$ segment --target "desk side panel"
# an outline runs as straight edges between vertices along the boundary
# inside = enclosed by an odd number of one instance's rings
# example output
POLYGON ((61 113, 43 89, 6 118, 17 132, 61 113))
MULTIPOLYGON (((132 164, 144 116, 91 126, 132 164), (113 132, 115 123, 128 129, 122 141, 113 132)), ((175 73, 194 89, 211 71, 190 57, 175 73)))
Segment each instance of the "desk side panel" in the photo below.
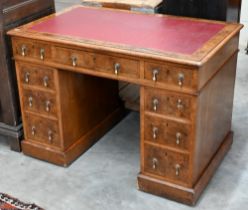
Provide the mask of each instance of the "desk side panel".
POLYGON ((237 55, 236 51, 230 58, 221 68, 214 77, 205 87, 200 93, 198 100, 198 106, 196 124, 196 133, 194 150, 193 175, 193 183, 195 183, 200 177, 219 148, 223 141, 230 131, 231 127, 234 90, 235 78, 236 73, 237 55))

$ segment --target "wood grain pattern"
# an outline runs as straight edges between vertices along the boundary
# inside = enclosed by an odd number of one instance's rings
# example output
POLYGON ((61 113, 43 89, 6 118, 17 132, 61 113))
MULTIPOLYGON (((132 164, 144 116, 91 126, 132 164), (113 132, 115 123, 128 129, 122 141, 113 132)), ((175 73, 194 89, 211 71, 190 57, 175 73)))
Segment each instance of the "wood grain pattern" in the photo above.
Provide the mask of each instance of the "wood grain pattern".
POLYGON ((231 129, 232 113, 234 91, 235 77, 236 72, 235 69, 237 61, 237 53, 235 53, 225 64, 206 87, 198 98, 198 105, 197 112, 196 125, 197 125, 195 134, 196 136, 194 152, 194 169, 193 178, 195 182, 199 176, 202 172, 213 155, 216 151, 218 147, 231 129))
POLYGON ((162 180, 163 179, 168 180, 173 183, 179 183, 183 185, 187 185, 187 183, 191 181, 190 180, 188 174, 189 159, 188 155, 182 153, 164 149, 146 144, 145 143, 144 149, 145 165, 144 170, 144 174, 149 173, 150 176, 155 175, 156 175, 160 176, 162 180), (177 164, 178 166, 178 175, 176 171, 177 169, 177 164))
POLYGON ((162 115, 166 115, 179 118, 190 119, 192 118, 192 107, 194 107, 194 99, 195 98, 184 95, 182 95, 175 93, 157 90, 155 92, 154 89, 145 88, 145 110, 149 112, 157 113, 162 115), (156 102, 157 100, 157 104, 156 106, 156 102))
MULTIPOLYGON (((158 53, 150 50, 138 49, 134 46, 128 48, 115 44, 101 43, 96 40, 92 42, 71 36, 67 37, 28 30, 41 21, 39 21, 11 31, 15 59, 17 66, 18 82, 22 105, 22 114, 28 119, 24 121, 25 134, 29 133, 23 142, 24 153, 31 156, 57 164, 66 166, 89 148, 102 135, 123 116, 122 104, 118 96, 119 87, 117 81, 129 82, 140 86, 140 174, 138 178, 138 185, 141 190, 189 204, 194 205, 232 143, 231 121, 233 96, 238 46, 238 35, 241 25, 224 23, 224 28, 214 36, 202 44, 198 51, 189 57, 179 53, 158 53), (35 114, 24 102, 30 94, 44 92, 46 97, 53 95, 56 106, 57 117, 42 112, 38 106, 34 108, 40 111, 35 114), (59 138, 59 146, 49 144, 46 139, 47 128, 42 125, 40 129, 44 139, 35 139, 30 135, 30 127, 29 123, 41 125, 39 120, 44 118, 54 122, 58 129, 56 138, 59 138), (48 56, 43 60, 31 53, 23 57, 20 48, 23 41, 30 43, 28 52, 38 52, 42 46, 48 46, 48 56), (35 78, 35 84, 27 84, 23 82, 23 71, 20 66, 30 67, 35 78), (51 88, 43 87, 40 81, 46 73, 53 80, 51 88), (154 79, 154 69, 160 70, 154 79), (33 121, 33 115, 41 118, 33 121), (40 68, 43 74, 35 71, 40 68), (116 63, 120 64, 117 69, 116 63)), ((203 20, 189 20, 207 23, 220 23, 203 20)), ((161 17, 148 15, 145 18, 161 17)), ((124 11, 115 11, 123 15, 124 11)), ((184 18, 175 18, 180 22, 184 18)), ((47 21, 55 16, 49 16, 47 21)), ((61 23, 60 27, 66 26, 61 23)))
POLYGON ((186 150, 189 150, 190 143, 192 139, 191 138, 191 125, 189 124, 176 122, 172 120, 167 120, 162 118, 151 116, 146 114, 145 116, 144 123, 144 140, 147 141, 168 146, 175 148, 186 150), (176 137, 178 133, 179 137, 176 137))

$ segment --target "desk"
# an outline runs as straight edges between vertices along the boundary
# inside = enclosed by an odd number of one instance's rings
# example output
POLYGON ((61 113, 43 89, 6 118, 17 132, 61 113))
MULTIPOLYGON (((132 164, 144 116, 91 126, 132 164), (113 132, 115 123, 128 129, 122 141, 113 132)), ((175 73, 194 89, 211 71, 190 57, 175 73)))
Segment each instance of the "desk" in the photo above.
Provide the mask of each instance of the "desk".
POLYGON ((140 173, 138 177, 138 188, 144 191, 193 205, 205 187, 232 143, 231 121, 239 34, 242 25, 221 22, 157 15, 152 15, 107 9, 89 8, 77 6, 55 15, 50 16, 10 31, 17 74, 24 128, 25 138, 22 142, 23 152, 28 155, 60 165, 67 165, 86 150, 115 123, 122 118, 122 105, 118 98, 118 80, 140 85, 140 173))

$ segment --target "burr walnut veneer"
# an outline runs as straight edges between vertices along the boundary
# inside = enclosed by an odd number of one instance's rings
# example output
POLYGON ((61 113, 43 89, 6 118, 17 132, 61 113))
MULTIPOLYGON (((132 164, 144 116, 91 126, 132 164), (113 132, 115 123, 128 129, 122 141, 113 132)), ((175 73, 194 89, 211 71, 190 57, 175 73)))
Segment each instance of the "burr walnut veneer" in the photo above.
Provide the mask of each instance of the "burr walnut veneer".
POLYGON ((193 205, 209 181, 218 165, 232 144, 233 136, 231 129, 232 109, 235 77, 240 25, 221 22, 157 15, 148 15, 118 10, 80 7, 78 6, 10 31, 17 73, 25 137, 22 142, 23 152, 28 155, 60 165, 67 165, 87 149, 116 122, 122 118, 122 104, 118 98, 117 80, 124 81, 140 85, 140 172, 138 176, 138 188, 144 191, 193 205))

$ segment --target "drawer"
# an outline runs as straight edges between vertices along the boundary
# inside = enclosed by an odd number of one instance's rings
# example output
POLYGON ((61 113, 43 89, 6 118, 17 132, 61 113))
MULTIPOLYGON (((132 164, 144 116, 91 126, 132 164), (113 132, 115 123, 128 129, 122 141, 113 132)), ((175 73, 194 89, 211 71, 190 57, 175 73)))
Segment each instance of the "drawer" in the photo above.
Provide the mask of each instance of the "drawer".
POLYGON ((27 89, 23 89, 23 96, 22 100, 23 104, 23 107, 25 111, 31 111, 42 114, 45 114, 49 116, 53 116, 56 117, 57 115, 57 110, 56 95, 54 94, 41 91, 35 91, 27 89))
POLYGON ((110 56, 92 53, 79 50, 73 50, 65 48, 57 47, 55 47, 53 53, 52 57, 53 61, 66 65, 68 65, 74 67, 79 67, 86 68, 94 70, 101 71, 117 75, 126 76, 133 78, 139 78, 139 62, 136 60, 129 59, 110 56))
POLYGON ((197 71, 191 69, 187 69, 184 67, 175 66, 171 65, 161 65, 154 63, 145 63, 145 76, 144 74, 145 79, 151 81, 151 82, 163 85, 174 85, 172 86, 191 88, 193 89, 197 87, 197 71))
POLYGON ((92 53, 87 52, 78 50, 73 50, 65 48, 59 47, 54 47, 53 56, 52 54, 53 61, 66 65, 76 67, 80 67, 93 69, 94 67, 94 54, 92 53))
POLYGON ((130 59, 115 57, 108 56, 106 55, 102 55, 98 54, 97 56, 96 54, 95 69, 97 70, 110 73, 111 74, 122 76, 126 76, 130 78, 139 78, 139 61, 130 59))
POLYGON ((42 117, 38 117, 33 115, 26 115, 25 118, 25 133, 26 137, 24 137, 28 140, 31 140, 47 144, 53 146, 55 146, 60 147, 61 145, 58 123, 56 120, 50 120, 42 117))
POLYGON ((35 66, 31 65, 27 64, 29 65, 22 65, 21 64, 19 73, 20 77, 20 82, 23 84, 42 87, 46 89, 55 89, 54 75, 55 69, 40 67, 42 66, 35 66))
POLYGON ((188 181, 189 165, 189 157, 188 155, 176 152, 145 144, 144 149, 144 171, 152 174, 161 176, 168 179, 176 181, 186 182, 188 181))
POLYGON ((162 90, 145 88, 145 110, 148 111, 159 114, 182 118, 191 119, 191 117, 193 109, 193 98, 189 96, 181 94, 174 93, 162 90))
POLYGON ((173 147, 180 149, 188 150, 189 149, 190 141, 190 135, 191 127, 189 124, 179 123, 174 121, 162 119, 160 118, 148 116, 146 115, 144 120, 144 133, 145 141, 156 143, 173 147))
POLYGON ((15 55, 17 55, 28 58, 34 58, 41 61, 46 60, 51 58, 51 45, 48 44, 44 42, 31 41, 24 39, 15 39, 13 43, 14 47, 13 46, 14 54, 15 55))

